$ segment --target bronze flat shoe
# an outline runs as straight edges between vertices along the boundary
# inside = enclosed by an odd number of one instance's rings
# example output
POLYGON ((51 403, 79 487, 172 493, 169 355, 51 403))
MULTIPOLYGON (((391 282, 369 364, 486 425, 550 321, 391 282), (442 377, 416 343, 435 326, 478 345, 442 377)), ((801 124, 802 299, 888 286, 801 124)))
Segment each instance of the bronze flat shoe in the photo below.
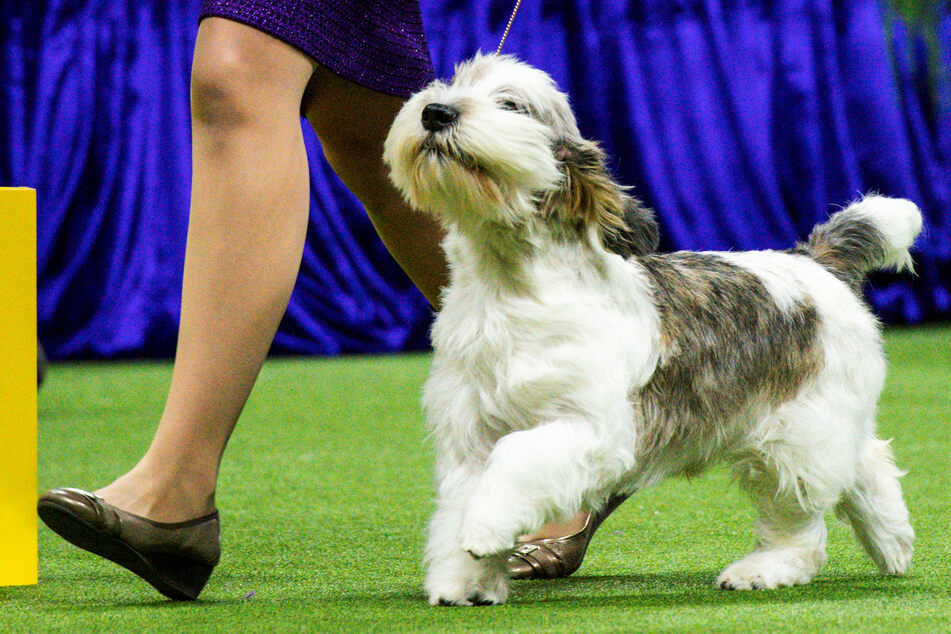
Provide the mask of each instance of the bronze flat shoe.
POLYGON ((589 544, 595 532, 601 524, 628 496, 624 494, 610 497, 604 508, 598 513, 590 513, 584 526, 577 532, 563 537, 532 540, 519 543, 513 550, 506 561, 506 568, 510 577, 517 580, 562 578, 570 575, 580 567, 589 544))
POLYGON ((184 522, 161 523, 120 510, 91 493, 75 488, 60 488, 45 492, 40 496, 37 507, 40 518, 55 532, 72 544, 112 561, 128 569, 149 583, 165 596, 175 600, 195 600, 204 587, 220 556, 218 512, 184 522))

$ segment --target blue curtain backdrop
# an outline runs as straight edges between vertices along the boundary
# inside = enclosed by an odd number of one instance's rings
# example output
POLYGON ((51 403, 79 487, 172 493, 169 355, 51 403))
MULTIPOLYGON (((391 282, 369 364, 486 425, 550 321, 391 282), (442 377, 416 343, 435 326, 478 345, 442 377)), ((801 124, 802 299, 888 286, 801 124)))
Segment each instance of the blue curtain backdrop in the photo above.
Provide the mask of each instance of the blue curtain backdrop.
MULTIPOLYGON (((913 37, 874 0, 572 0, 525 0, 505 49, 550 72, 571 96, 586 135, 602 140, 614 159, 615 173, 660 213, 665 249, 786 248, 840 205, 869 190, 911 198, 923 208, 928 226, 917 253, 919 278, 878 275, 868 297, 886 322, 908 323, 951 318, 951 18, 943 17, 936 27, 937 47, 913 37)), ((55 358, 169 355, 173 352, 179 307, 190 176, 188 73, 196 29, 197 1, 64 0, 41 2, 5 1, 0 8, 0 184, 35 186, 39 202, 39 313, 41 338, 55 358)), ((277 352, 326 354, 399 350, 425 346, 431 310, 387 255, 358 204, 331 173, 310 130, 305 128, 312 178, 311 222, 300 278, 274 347, 277 352)), ((454 63, 478 50, 494 50, 514 0, 422 0, 437 74, 449 77, 454 63)))

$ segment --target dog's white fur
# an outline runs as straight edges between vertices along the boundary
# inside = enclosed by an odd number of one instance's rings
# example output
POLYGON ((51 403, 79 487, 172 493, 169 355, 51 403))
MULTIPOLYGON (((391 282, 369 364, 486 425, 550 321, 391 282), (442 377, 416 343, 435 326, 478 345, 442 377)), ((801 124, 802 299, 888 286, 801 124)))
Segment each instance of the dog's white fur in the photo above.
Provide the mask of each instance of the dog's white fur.
MULTIPOLYGON (((724 569, 716 585, 733 589, 770 588, 810 582, 826 562, 824 512, 833 508, 850 521, 861 542, 884 574, 903 574, 911 559, 913 535, 888 444, 875 437, 875 409, 886 371, 877 322, 850 286, 806 254, 767 252, 706 254, 760 281, 779 314, 787 315, 799 304, 813 306, 817 316, 814 345, 821 363, 799 388, 780 403, 753 396, 726 421, 704 421, 690 438, 646 449, 639 444, 656 423, 642 411, 641 392, 663 365, 685 351, 664 337, 664 320, 645 261, 612 254, 603 247, 604 219, 585 210, 552 209, 550 203, 577 178, 563 164, 564 145, 584 147, 567 100, 546 74, 506 56, 480 56, 458 67, 452 83, 435 82, 409 100, 395 121, 384 149, 393 180, 413 206, 440 219, 448 231, 444 244, 452 274, 432 334, 435 356, 423 399, 437 447, 438 509, 432 519, 426 553, 426 587, 431 603, 466 605, 505 602, 509 587, 502 563, 517 536, 585 508, 598 508, 611 493, 626 493, 719 460, 730 462, 759 511, 755 551, 724 569), (459 118, 443 130, 429 131, 421 123, 423 108, 432 103, 452 106, 459 118)), ((917 207, 908 202, 870 196, 841 212, 879 228, 886 254, 870 264, 876 267, 910 264, 908 251, 922 224, 917 207)), ((580 193, 580 205, 596 204, 599 194, 580 193)))

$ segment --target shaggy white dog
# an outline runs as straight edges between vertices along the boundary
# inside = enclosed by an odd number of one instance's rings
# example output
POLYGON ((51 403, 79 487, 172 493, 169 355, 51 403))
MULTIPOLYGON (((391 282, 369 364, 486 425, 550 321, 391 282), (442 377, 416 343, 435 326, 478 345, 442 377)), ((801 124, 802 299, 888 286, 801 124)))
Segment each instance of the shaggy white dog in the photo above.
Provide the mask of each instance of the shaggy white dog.
POLYGON ((652 216, 608 176, 599 146, 581 137, 567 100, 546 74, 508 56, 480 56, 459 66, 451 83, 435 82, 409 100, 396 119, 384 148, 392 179, 413 206, 438 218, 448 231, 444 244, 452 274, 432 335, 435 355, 423 399, 437 447, 438 508, 431 522, 426 555, 426 587, 432 604, 472 605, 504 602, 509 588, 502 564, 517 536, 584 508, 597 508, 612 494, 628 494, 670 476, 696 473, 716 461, 728 461, 758 510, 756 548, 721 573, 715 584, 724 589, 773 588, 809 582, 825 564, 826 511, 833 509, 850 522, 859 540, 884 574, 902 574, 911 562, 913 535, 889 446, 875 436, 875 413, 886 370, 878 325, 859 295, 866 272, 883 267, 910 267, 909 249, 921 228, 921 214, 912 202, 875 196, 859 200, 815 229, 808 242, 786 252, 648 254, 657 232, 652 216), (631 244, 628 259, 609 251, 606 243, 631 244))

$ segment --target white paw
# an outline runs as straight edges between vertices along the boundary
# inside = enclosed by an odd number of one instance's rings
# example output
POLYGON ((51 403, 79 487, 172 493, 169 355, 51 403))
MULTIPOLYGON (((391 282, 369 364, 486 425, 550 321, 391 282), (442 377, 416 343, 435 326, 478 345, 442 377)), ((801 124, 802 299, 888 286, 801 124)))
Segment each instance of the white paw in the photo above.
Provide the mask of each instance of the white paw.
POLYGON ((458 589, 446 590, 435 590, 429 593, 429 604, 435 606, 482 606, 503 604, 507 598, 507 588, 503 591, 495 591, 477 587, 463 589, 462 592, 458 589))
POLYGON ((478 571, 470 571, 470 574, 456 575, 441 574, 438 570, 432 568, 427 576, 426 590, 427 590, 430 605, 455 606, 481 606, 501 604, 507 600, 509 588, 509 581, 498 560, 481 561, 478 571))
POLYGON ((914 535, 910 528, 904 534, 880 540, 876 543, 877 551, 873 556, 882 574, 900 576, 906 572, 911 562, 913 551, 914 535))
POLYGON ((776 550, 755 552, 730 565, 720 574, 715 583, 717 587, 727 590, 750 590, 771 589, 809 583, 821 567, 825 556, 820 553, 814 554, 808 561, 789 551, 776 550))

